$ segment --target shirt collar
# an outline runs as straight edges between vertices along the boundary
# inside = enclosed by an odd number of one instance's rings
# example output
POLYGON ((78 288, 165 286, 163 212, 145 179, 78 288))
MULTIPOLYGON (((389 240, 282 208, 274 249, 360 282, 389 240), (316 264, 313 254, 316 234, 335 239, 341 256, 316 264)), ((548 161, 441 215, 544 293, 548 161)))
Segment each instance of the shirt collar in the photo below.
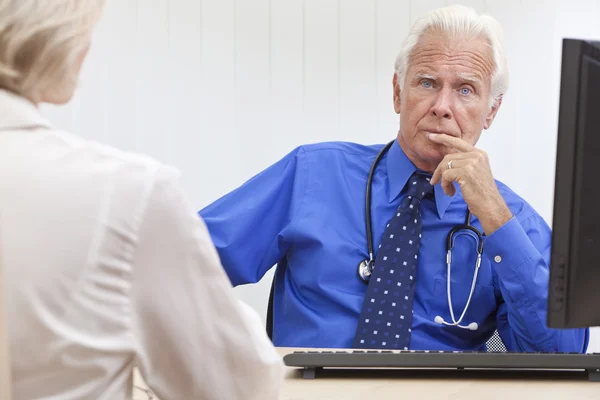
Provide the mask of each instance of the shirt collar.
POLYGON ((44 118, 39 110, 33 103, 18 95, 0 88, 0 110, 3 110, 0 114, 0 130, 12 130, 38 128, 51 128, 50 122, 44 118))
MULTIPOLYGON (((388 152, 386 161, 387 167, 389 189, 389 201, 392 202, 398 197, 404 188, 408 180, 417 169, 415 165, 410 160, 406 155, 400 146, 397 140, 394 141, 388 152)), ((434 188, 434 192, 437 210, 439 218, 443 217, 453 198, 445 194, 439 182, 434 188)))

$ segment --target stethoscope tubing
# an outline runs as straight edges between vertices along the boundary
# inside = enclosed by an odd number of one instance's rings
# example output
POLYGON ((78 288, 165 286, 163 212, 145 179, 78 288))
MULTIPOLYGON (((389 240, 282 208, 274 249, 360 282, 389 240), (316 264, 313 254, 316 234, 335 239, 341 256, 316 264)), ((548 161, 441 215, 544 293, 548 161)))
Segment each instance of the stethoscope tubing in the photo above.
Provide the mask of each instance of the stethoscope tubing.
MULTIPOLYGON (((481 262, 483 250, 483 238, 481 232, 471 224, 472 213, 468 209, 464 225, 458 225, 451 229, 447 236, 446 245, 447 255, 446 259, 447 263, 447 284, 448 304, 452 323, 445 322, 442 317, 438 316, 434 319, 438 323, 450 326, 457 326, 464 329, 476 330, 479 326, 475 323, 472 323, 467 326, 460 325, 469 307, 475 287, 481 262), (454 246, 455 236, 462 230, 468 230, 475 234, 477 243, 477 259, 468 299, 464 308, 458 320, 455 319, 455 315, 453 309, 451 295, 451 254, 454 246)), ((384 146, 378 154, 371 166, 367 181, 365 203, 365 220, 367 241, 368 259, 362 261, 359 265, 358 270, 358 274, 363 282, 368 283, 373 270, 375 254, 373 248, 371 212, 372 183, 374 174, 377 166, 382 157, 390 148, 394 142, 394 139, 384 146)))

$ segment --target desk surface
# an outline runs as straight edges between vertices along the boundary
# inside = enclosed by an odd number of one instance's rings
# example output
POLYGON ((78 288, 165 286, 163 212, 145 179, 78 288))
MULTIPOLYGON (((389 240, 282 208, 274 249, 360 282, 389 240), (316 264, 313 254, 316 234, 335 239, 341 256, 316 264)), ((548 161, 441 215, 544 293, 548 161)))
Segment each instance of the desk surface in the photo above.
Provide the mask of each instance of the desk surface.
MULTIPOLYGON (((307 399, 330 400, 379 400, 405 398, 419 400, 432 399, 441 400, 445 399, 478 400, 503 400, 524 399, 531 400, 600 399, 600 382, 589 382, 585 374, 576 373, 567 375, 550 372, 527 374, 496 372, 446 371, 404 371, 396 370, 344 371, 324 370, 314 379, 303 379, 300 370, 286 367, 286 375, 281 394, 280 400, 303 400, 307 399)), ((134 390, 134 400, 145 400, 149 398, 141 390, 134 390)), ((146 387, 136 370, 135 385, 146 387)), ((297 349, 279 348, 279 353, 283 356, 297 349)))

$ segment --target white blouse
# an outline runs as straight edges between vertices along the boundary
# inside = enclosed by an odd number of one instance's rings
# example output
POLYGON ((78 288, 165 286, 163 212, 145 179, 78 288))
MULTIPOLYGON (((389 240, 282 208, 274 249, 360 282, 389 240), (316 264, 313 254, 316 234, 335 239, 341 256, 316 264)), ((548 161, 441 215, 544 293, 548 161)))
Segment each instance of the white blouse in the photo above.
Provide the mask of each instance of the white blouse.
POLYGON ((53 128, 32 103, 0 89, 0 252, 4 273, 4 286, 14 399, 129 399, 132 395, 133 368, 138 367, 146 382, 160 399, 224 399, 265 400, 277 398, 283 372, 282 362, 269 340, 257 314, 236 299, 203 222, 182 191, 176 171, 147 157, 123 152, 84 140, 53 128))

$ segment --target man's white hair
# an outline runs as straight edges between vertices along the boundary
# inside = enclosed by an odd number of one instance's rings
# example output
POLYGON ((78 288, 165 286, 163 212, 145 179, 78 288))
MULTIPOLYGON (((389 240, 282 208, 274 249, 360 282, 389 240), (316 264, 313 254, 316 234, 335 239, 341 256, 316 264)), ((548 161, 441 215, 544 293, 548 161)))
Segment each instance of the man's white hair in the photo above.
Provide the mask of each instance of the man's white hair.
POLYGON ((413 49, 423 34, 430 32, 470 39, 484 38, 491 47, 493 58, 493 69, 491 77, 491 90, 490 107, 496 104, 508 90, 509 80, 507 61, 503 43, 503 30, 501 26, 493 17, 485 15, 478 15, 475 10, 464 6, 454 5, 436 9, 415 22, 403 43, 395 62, 395 70, 400 88, 404 87, 405 80, 413 49))
POLYGON ((93 28, 102 11, 105 0, 0 0, 0 87, 30 98, 35 99, 56 88, 73 83, 78 78, 71 75, 71 68, 78 55, 88 46, 93 28))

